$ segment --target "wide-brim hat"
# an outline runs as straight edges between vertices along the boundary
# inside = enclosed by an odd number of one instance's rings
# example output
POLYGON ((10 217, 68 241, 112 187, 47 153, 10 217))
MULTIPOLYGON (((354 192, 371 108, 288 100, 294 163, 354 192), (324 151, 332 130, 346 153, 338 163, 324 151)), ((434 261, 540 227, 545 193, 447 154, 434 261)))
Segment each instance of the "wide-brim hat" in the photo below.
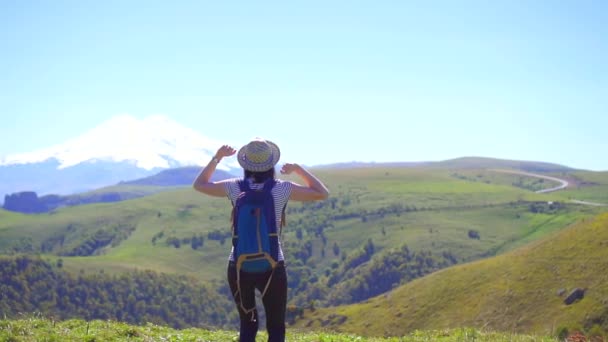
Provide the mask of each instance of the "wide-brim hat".
POLYGON ((276 165, 280 158, 280 150, 276 144, 270 141, 258 138, 256 138, 244 146, 238 151, 237 158, 239 163, 243 169, 254 172, 262 172, 270 170, 276 165))

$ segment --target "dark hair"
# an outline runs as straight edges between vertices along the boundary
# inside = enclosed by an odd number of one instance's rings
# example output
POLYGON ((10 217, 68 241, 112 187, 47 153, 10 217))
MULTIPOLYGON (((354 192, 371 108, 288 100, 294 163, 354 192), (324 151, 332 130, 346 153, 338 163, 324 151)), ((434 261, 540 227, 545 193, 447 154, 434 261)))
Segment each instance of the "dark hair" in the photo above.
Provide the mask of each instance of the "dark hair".
POLYGON ((245 179, 249 178, 253 178, 254 183, 262 183, 269 179, 274 179, 275 177, 275 171, 274 167, 266 171, 260 172, 256 172, 252 171, 244 170, 244 177, 245 179))

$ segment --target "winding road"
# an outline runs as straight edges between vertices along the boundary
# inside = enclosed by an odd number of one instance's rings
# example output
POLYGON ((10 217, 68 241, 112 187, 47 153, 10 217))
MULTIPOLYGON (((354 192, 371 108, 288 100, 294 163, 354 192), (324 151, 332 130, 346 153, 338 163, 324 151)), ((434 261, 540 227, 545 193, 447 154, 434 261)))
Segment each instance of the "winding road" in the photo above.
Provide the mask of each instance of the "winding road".
MULTIPOLYGON (((536 193, 547 193, 561 190, 565 189, 569 186, 569 182, 566 180, 554 177, 543 175, 514 170, 494 169, 489 169, 489 171, 521 175, 526 176, 544 179, 560 183, 558 186, 546 189, 536 191, 536 193)), ((584 205, 595 206, 606 206, 606 204, 577 200, 572 199, 570 202, 584 205)))
POLYGON ((566 180, 548 176, 536 174, 520 171, 511 170, 497 169, 490 169, 489 171, 514 174, 521 175, 538 178, 554 181, 560 183, 560 185, 552 188, 539 190, 535 193, 547 193, 556 191, 564 189, 569 186, 569 182, 566 180))

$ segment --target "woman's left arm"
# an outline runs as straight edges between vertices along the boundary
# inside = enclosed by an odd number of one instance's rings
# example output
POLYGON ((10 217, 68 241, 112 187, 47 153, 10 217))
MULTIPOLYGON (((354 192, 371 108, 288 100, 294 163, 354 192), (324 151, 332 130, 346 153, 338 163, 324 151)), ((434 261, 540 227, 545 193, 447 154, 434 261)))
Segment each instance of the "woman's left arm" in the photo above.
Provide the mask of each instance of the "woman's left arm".
POLYGON ((228 145, 223 145, 218 150, 214 156, 196 178, 193 184, 193 189, 211 196, 221 197, 226 195, 224 187, 225 181, 211 182, 210 179, 217 166, 223 157, 233 156, 236 152, 236 150, 228 145))

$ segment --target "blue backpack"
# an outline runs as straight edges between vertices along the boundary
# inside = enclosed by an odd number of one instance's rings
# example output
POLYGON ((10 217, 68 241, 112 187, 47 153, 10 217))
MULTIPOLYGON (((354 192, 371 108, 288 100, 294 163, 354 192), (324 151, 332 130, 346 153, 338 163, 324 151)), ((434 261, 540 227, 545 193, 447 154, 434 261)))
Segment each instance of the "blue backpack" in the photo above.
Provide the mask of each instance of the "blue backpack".
POLYGON ((274 269, 278 261, 279 244, 278 240, 279 234, 277 227, 274 201, 271 191, 276 183, 274 178, 265 182, 260 190, 251 189, 248 182, 244 180, 239 182, 240 194, 236 199, 232 214, 233 222, 233 233, 232 242, 234 249, 234 259, 236 263, 237 275, 242 271, 252 273, 260 273, 269 271, 274 269))

